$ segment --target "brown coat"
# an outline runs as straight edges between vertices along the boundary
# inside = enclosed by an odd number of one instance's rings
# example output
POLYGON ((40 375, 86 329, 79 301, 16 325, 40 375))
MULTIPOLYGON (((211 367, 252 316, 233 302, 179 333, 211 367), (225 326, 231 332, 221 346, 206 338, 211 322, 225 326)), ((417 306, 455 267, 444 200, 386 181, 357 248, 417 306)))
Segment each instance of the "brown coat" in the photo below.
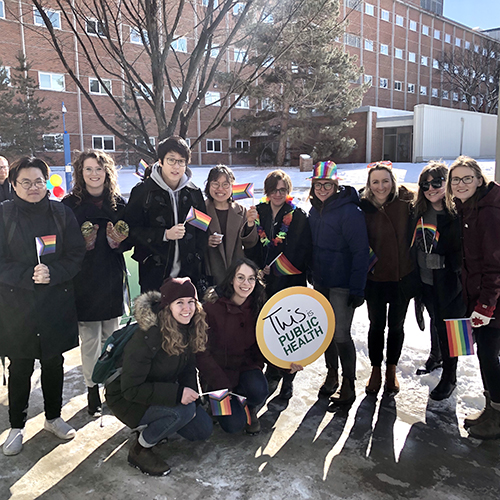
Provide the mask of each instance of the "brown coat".
MULTIPOLYGON (((242 236, 246 222, 246 208, 232 201, 229 208, 228 213, 226 233, 221 244, 215 248, 208 246, 205 262, 206 262, 206 273, 214 278, 214 284, 220 284, 224 278, 227 270, 233 261, 244 257, 244 247, 252 247, 257 243, 258 237, 256 231, 250 231, 248 235, 242 236)), ((207 214, 212 218, 208 230, 208 237, 216 232, 221 234, 221 230, 215 207, 211 200, 206 200, 207 214)))

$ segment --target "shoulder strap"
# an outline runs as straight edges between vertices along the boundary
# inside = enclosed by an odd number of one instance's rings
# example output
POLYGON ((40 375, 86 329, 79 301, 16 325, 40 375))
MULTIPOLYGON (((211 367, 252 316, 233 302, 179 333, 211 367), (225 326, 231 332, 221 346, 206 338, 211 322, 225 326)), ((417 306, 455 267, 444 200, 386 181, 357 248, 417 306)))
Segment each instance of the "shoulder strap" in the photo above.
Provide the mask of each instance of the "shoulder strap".
POLYGON ((17 224, 15 219, 12 215, 15 209, 14 201, 9 200, 2 203, 3 221, 4 225, 7 235, 7 245, 9 245, 12 240, 17 224))

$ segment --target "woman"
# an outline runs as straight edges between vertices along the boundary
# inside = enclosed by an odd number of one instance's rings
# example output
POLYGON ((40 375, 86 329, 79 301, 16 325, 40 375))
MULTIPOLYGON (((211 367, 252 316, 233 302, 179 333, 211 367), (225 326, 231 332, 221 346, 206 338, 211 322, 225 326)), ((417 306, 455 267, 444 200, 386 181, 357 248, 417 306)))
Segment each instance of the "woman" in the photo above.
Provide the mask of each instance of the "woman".
POLYGON ((123 290, 126 268, 120 245, 127 237, 128 229, 121 220, 125 207, 125 201, 120 195, 114 162, 110 156, 103 151, 90 150, 79 154, 74 164, 74 184, 71 194, 64 199, 63 203, 72 209, 81 228, 86 244, 86 252, 81 271, 75 278, 74 282, 81 346, 82 369, 88 392, 88 413, 92 416, 99 416, 101 412, 101 403, 98 385, 92 382, 92 371, 106 340, 119 326, 120 318, 123 313, 123 290))
POLYGON ((168 278, 158 292, 152 291, 141 295, 135 302, 135 315, 139 328, 125 346, 121 375, 106 386, 106 402, 116 417, 131 428, 139 427, 128 454, 128 462, 146 474, 162 477, 170 472, 170 467, 153 450, 154 446, 176 432, 190 441, 208 439, 212 432, 212 422, 209 416, 196 402, 199 397, 196 377, 195 354, 204 350, 206 342, 206 329, 205 314, 197 298, 196 288, 188 278, 168 278))
POLYGON ((61 418, 63 382, 64 378, 63 353, 78 346, 78 332, 72 280, 79 270, 85 253, 85 244, 76 220, 70 209, 55 201, 50 201, 46 185, 50 171, 46 163, 38 158, 23 157, 12 164, 8 177, 14 191, 13 200, 4 202, 0 207, 0 332, 0 356, 6 356, 10 359, 8 388, 10 432, 3 446, 3 454, 16 455, 22 451, 24 430, 35 358, 41 361, 41 384, 44 401, 45 419, 44 428, 62 439, 72 439, 77 432, 61 418))
POLYGON ((431 344, 437 344, 437 348, 431 349, 431 362, 433 350, 439 352, 442 359, 443 369, 440 381, 430 394, 431 399, 440 400, 448 398, 456 387, 457 357, 450 358, 446 329, 444 319, 461 318, 465 313, 465 305, 462 298, 462 290, 460 274, 461 268, 460 226, 456 215, 445 206, 445 188, 449 170, 445 164, 438 162, 430 162, 421 172, 418 183, 419 187, 415 203, 411 231, 412 237, 412 249, 419 273, 422 289, 422 299, 431 319, 431 344))
POLYGON ((370 165, 366 186, 361 201, 361 207, 365 213, 369 242, 377 260, 368 277, 365 293, 370 323, 368 338, 369 355, 372 366, 372 372, 366 387, 367 394, 377 394, 381 387, 382 381, 381 367, 383 359, 385 327, 388 323, 385 388, 388 393, 398 393, 399 383, 396 376, 396 368, 402 349, 404 338, 404 322, 410 298, 414 295, 415 279, 412 273, 414 267, 409 253, 408 229, 411 204, 414 195, 403 187, 398 188, 390 162, 378 162, 370 165))
MULTIPOLYGON (((257 344, 255 331, 257 318, 265 300, 264 286, 258 274, 259 268, 249 259, 244 258, 236 261, 231 265, 222 283, 215 289, 209 290, 204 307, 209 325, 207 350, 197 355, 197 362, 200 372, 204 391, 212 391, 227 389, 236 394, 246 398, 252 422, 246 426, 246 433, 253 434, 260 432, 260 423, 257 417, 257 407, 264 402, 268 394, 268 387, 266 379, 262 372, 264 360, 257 344)), ((222 429, 230 434, 240 432, 245 428, 246 416, 243 406, 237 398, 231 397, 232 415, 217 417, 222 429)))
POLYGON ((464 424, 471 436, 482 439, 493 439, 500 438, 500 366, 499 362, 500 348, 500 248, 499 244, 500 224, 500 186, 494 182, 488 183, 475 159, 460 155, 450 167, 446 188, 447 206, 452 209, 454 201, 459 215, 462 233, 462 248, 463 256, 462 281, 467 308, 467 316, 470 316, 477 347, 477 351, 486 399, 486 406, 480 414, 466 418, 464 424))
POLYGON ((369 245, 364 215, 359 206, 359 197, 357 191, 349 186, 339 186, 336 164, 332 162, 320 162, 313 169, 312 184, 309 196, 312 206, 309 216, 313 244, 312 259, 313 286, 328 298, 334 310, 336 323, 333 342, 325 353, 325 357, 328 373, 324 384, 320 390, 320 394, 332 395, 338 383, 338 367, 337 352, 342 365, 342 384, 338 392, 332 396, 331 401, 338 404, 351 404, 355 399, 356 353, 350 330, 355 309, 364 303, 364 291, 368 269, 369 245))
POLYGON ((232 186, 235 180, 233 172, 226 165, 217 165, 210 170, 205 189, 207 214, 212 218, 208 230, 208 247, 206 257, 206 270, 208 275, 212 276, 215 285, 220 284, 226 275, 228 269, 233 262, 244 257, 243 248, 247 246, 255 246, 258 236, 256 232, 251 230, 257 218, 257 211, 254 207, 248 210, 239 204, 232 201, 232 186))
MULTIPOLYGON (((295 207, 290 196, 292 189, 292 183, 290 177, 283 170, 277 170, 268 174, 264 183, 265 200, 257 206, 258 218, 255 225, 250 231, 251 235, 254 231, 258 236, 258 241, 253 247, 244 249, 246 256, 255 262, 262 271, 265 280, 267 297, 271 297, 276 293, 291 286, 306 286, 306 269, 309 263, 312 246, 311 234, 306 214, 302 209, 295 207), (301 274, 285 275, 279 273, 269 265, 282 253, 297 270, 301 274)), ((272 395, 280 380, 284 379, 279 396, 283 399, 291 399, 293 392, 293 380, 296 375, 268 364, 266 374, 272 395)))

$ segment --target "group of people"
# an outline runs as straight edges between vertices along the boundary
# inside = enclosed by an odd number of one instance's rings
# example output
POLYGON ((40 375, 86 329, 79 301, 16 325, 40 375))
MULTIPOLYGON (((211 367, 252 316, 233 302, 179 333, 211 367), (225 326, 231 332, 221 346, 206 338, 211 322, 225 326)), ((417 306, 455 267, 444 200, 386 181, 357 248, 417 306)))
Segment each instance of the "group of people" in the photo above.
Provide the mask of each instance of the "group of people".
POLYGON ((35 158, 22 158, 13 164, 8 175, 14 198, 0 205, 0 355, 9 356, 9 416, 11 429, 2 449, 5 455, 21 453, 34 360, 39 358, 47 429, 63 440, 75 437, 75 430, 61 418, 64 352, 76 346, 80 335, 83 374, 88 391, 88 413, 95 416, 101 413, 100 389, 92 380, 92 371, 105 341, 118 326, 122 312, 126 271, 122 252, 131 248, 139 269, 140 296, 134 302, 138 329, 125 347, 119 375, 105 385, 106 401, 113 414, 136 432, 127 458, 130 464, 151 475, 165 475, 171 469, 153 448, 176 432, 190 441, 208 439, 215 421, 228 433, 259 433, 258 410, 281 381, 280 398, 291 399, 295 375, 303 368, 293 363, 288 371, 267 362, 257 346, 255 330, 258 315, 267 298, 289 287, 311 284, 331 302, 337 320, 333 340, 325 353, 327 376, 319 391, 336 406, 349 405, 355 400, 356 351, 350 330, 355 310, 366 301, 369 315, 368 345, 372 371, 365 388, 367 394, 377 394, 382 388, 384 352, 386 363, 384 390, 393 394, 399 391, 396 369, 404 342, 404 322, 410 300, 416 296, 426 307, 431 319, 432 358, 443 367, 441 379, 429 396, 437 401, 450 397, 456 385, 457 358, 450 357, 444 319, 471 317, 486 397, 484 411, 464 421, 472 437, 500 438, 500 318, 493 317, 500 297, 500 187, 493 182, 488 183, 475 159, 460 156, 451 167, 432 161, 421 172, 416 195, 397 183, 390 162, 370 163, 366 186, 359 194, 353 187, 340 185, 334 162, 319 162, 312 171, 309 214, 293 204, 291 178, 280 169, 266 175, 263 201, 247 209, 232 199, 233 171, 222 164, 210 169, 204 193, 192 182, 190 147, 176 135, 159 142, 158 159, 145 179, 132 189, 128 203, 120 196, 114 162, 105 152, 93 151, 82 152, 74 163, 74 186, 62 203, 49 200, 46 184, 50 172, 45 162, 35 158), (230 390, 231 415, 211 416, 200 402, 200 392, 230 390), (207 232, 185 222, 191 207, 212 217, 207 232), (271 263, 282 253, 299 273, 278 274, 271 263))

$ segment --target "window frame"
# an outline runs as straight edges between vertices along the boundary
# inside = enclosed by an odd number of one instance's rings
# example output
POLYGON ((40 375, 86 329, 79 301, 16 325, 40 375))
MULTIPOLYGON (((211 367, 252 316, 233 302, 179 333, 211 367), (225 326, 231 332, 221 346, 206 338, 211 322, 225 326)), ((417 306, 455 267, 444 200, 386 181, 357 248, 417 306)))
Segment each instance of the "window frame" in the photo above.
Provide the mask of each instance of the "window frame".
POLYGON ((213 106, 220 107, 221 105, 221 97, 220 92, 216 91, 207 91, 204 96, 205 107, 206 106, 213 106))
POLYGON ((375 6, 369 3, 365 3, 365 10, 364 12, 366 15, 375 16, 375 6), (368 11, 371 10, 371 12, 368 11))
POLYGON ((103 151, 115 151, 115 136, 101 135, 92 135, 92 149, 103 151), (110 140, 111 139, 113 144, 113 148, 111 149, 106 149, 105 146, 105 142, 110 140), (97 139, 101 139, 102 143, 102 147, 97 147, 95 141, 97 139))
POLYGON ((414 52, 408 52, 408 61, 412 63, 416 63, 416 53, 414 52))
POLYGON ((379 50, 380 54, 389 56, 389 45, 380 43, 380 48, 379 50))
POLYGON ((60 152, 64 151, 64 138, 62 133, 56 133, 52 134, 48 133, 50 134, 43 134, 42 137, 44 151, 55 152, 60 152), (54 143, 55 145, 57 141, 57 137, 59 140, 59 144, 60 144, 59 148, 55 148, 53 149, 47 148, 46 143, 46 138, 47 138, 50 137, 54 138, 54 143))
POLYGON ((418 32, 418 25, 417 21, 411 20, 410 18, 409 23, 409 27, 410 31, 418 32))
POLYGON ((242 150, 243 153, 248 153, 250 150, 250 140, 249 140, 237 139, 239 140, 235 140, 235 148, 239 150, 242 150), (245 147, 243 144, 239 147, 238 148, 238 143, 247 143, 249 147, 245 147))
POLYGON ((65 92, 66 91, 65 84, 65 76, 64 74, 54 73, 48 72, 38 71, 38 82, 40 90, 47 90, 52 91, 65 92), (51 88, 42 86, 42 82, 41 77, 43 75, 48 75, 50 78, 51 83, 50 87, 51 88), (55 78, 60 77, 61 77, 62 81, 62 89, 53 87, 53 82, 55 78))
POLYGON ((388 78, 384 78, 380 77, 379 80, 379 87, 384 89, 388 89, 389 87, 389 82, 388 78))
POLYGON ((380 9, 380 19, 387 22, 390 22, 390 11, 384 9, 380 9))
POLYGON ((395 18, 395 23, 397 26, 404 27, 404 17, 399 15, 396 15, 395 18))
MULTIPOLYGON (((44 12, 46 13, 50 20, 54 29, 61 30, 61 12, 53 9, 43 8, 44 12), (52 19, 51 15, 57 15, 58 19, 58 26, 54 25, 53 19, 52 19)), ((33 25, 41 27, 47 27, 38 9, 34 5, 33 10, 34 17, 33 20, 33 25), (39 19, 39 22, 36 21, 39 19)))
POLYGON ((422 24, 422 35, 427 36, 429 36, 429 26, 422 24))
MULTIPOLYGON (((108 93, 102 88, 106 85, 102 85, 99 79, 93 77, 89 77, 89 93, 93 95, 108 95, 108 93), (92 82, 97 82, 97 83, 99 87, 99 91, 97 92, 91 90, 92 82)), ((107 87, 110 93, 112 93, 112 80, 110 79, 102 79, 103 82, 109 82, 109 87, 107 87)))
POLYGON ((402 91, 403 87, 401 86, 403 85, 401 81, 394 81, 394 90, 397 91, 402 91))
POLYGON ((250 100, 249 96, 243 96, 235 105, 235 109, 250 109, 250 100))
POLYGON ((427 93, 427 86, 425 86, 421 85, 420 88, 420 94, 421 96, 425 96, 429 95, 427 93))
POLYGON ((366 39, 364 41, 364 50, 370 51, 373 52, 374 50, 374 43, 372 40, 366 39), (370 45, 371 43, 371 47, 370 45))
POLYGON ((90 36, 94 36, 106 38, 107 36, 105 32, 105 23, 102 21, 95 18, 86 18, 85 21, 85 32, 90 36), (89 31, 89 23, 95 23, 95 27, 94 28, 95 32, 89 31))
POLYGON ((222 139, 213 139, 209 138, 211 139, 206 139, 206 152, 209 153, 222 153, 222 139), (212 149, 209 150, 209 141, 212 142, 212 146, 215 146, 216 142, 218 144, 220 144, 220 150, 212 149))
POLYGON ((0 19, 6 19, 5 10, 5 4, 4 0, 0 0, 0 19))
POLYGON ((420 63, 423 67, 424 66, 428 67, 429 62, 429 58, 430 57, 421 55, 421 59, 420 63))
POLYGON ((171 49, 178 53, 186 53, 188 52, 187 47, 187 38, 185 37, 180 37, 175 39, 171 41, 170 47, 171 49))
POLYGON ((404 50, 399 48, 395 47, 394 57, 397 59, 404 59, 404 50), (398 50, 400 54, 398 57, 398 50))
POLYGON ((407 86, 407 92, 413 94, 415 94, 415 84, 413 83, 408 83, 407 86))

